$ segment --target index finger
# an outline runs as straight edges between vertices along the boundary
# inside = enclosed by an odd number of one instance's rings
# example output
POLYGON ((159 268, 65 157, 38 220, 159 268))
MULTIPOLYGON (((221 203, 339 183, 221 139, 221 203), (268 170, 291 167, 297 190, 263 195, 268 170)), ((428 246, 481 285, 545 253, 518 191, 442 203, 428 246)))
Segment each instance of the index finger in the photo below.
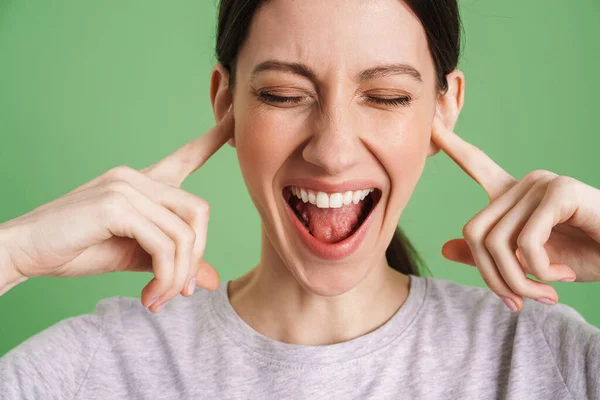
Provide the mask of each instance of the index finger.
POLYGON ((436 115, 433 122, 432 140, 470 176, 483 187, 491 201, 503 194, 517 182, 511 175, 496 163, 480 149, 472 144, 467 142, 446 127, 440 117, 436 115))
POLYGON ((187 143, 168 156, 141 171, 152 178, 171 185, 179 187, 184 180, 188 176, 199 168, 220 148, 233 136, 234 126, 233 112, 231 108, 222 119, 205 133, 197 138, 187 143))

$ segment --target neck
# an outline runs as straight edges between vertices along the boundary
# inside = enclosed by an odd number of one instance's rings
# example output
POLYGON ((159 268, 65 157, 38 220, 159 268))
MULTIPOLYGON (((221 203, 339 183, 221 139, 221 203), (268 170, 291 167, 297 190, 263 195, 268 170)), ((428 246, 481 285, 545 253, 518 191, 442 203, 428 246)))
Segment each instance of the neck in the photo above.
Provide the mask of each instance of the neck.
POLYGON ((263 243, 260 263, 247 273, 231 282, 228 289, 229 302, 241 318, 256 331, 265 336, 278 341, 292 344, 311 345, 323 345, 343 342, 366 334, 380 327, 396 313, 408 296, 410 277, 389 267, 383 254, 379 262, 374 263, 365 277, 351 290, 336 296, 323 296, 315 294, 302 287, 263 235, 263 243))

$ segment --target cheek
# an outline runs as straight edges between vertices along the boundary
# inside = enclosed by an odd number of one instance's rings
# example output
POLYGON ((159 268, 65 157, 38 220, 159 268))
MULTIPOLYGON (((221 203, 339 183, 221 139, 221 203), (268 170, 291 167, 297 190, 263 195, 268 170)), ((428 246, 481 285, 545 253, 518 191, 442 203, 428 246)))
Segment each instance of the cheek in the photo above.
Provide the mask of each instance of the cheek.
POLYGON ((236 128, 235 135, 236 147, 240 168, 252 197, 256 198, 259 192, 271 186, 274 176, 290 153, 289 141, 285 141, 280 122, 262 113, 256 112, 247 112, 242 115, 236 115, 236 128))
POLYGON ((388 122, 382 121, 378 127, 382 140, 378 140, 378 156, 389 177, 392 191, 391 195, 394 203, 400 206, 406 203, 410 197, 422 173, 427 157, 430 140, 430 124, 426 117, 397 119, 388 122))
POLYGON ((412 119, 407 118, 388 122, 385 126, 379 126, 378 131, 384 138, 379 146, 382 156, 382 161, 389 170, 390 175, 395 174, 402 174, 419 172, 414 169, 423 164, 427 156, 430 140, 430 125, 426 118, 412 119))

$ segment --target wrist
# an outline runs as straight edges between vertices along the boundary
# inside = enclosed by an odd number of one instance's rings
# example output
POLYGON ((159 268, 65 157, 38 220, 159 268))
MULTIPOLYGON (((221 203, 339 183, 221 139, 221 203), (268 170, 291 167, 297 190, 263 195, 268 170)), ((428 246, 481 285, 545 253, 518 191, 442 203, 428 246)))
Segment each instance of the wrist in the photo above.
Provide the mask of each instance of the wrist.
POLYGON ((28 279, 28 278, 20 273, 14 263, 9 251, 9 245, 11 238, 11 233, 5 224, 0 224, 0 296, 2 295, 12 288, 28 279))

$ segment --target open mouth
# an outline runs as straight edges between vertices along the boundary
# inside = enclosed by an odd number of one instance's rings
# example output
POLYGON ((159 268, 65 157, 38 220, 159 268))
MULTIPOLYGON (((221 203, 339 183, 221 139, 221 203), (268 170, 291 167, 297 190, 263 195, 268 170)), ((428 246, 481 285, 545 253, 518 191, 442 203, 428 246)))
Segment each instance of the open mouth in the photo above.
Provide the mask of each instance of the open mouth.
POLYGON ((378 203, 381 197, 381 190, 374 188, 368 188, 361 190, 330 194, 322 192, 316 192, 293 186, 286 186, 283 190, 283 195, 285 200, 300 224, 308 234, 323 244, 335 244, 349 241, 362 226, 378 203))

